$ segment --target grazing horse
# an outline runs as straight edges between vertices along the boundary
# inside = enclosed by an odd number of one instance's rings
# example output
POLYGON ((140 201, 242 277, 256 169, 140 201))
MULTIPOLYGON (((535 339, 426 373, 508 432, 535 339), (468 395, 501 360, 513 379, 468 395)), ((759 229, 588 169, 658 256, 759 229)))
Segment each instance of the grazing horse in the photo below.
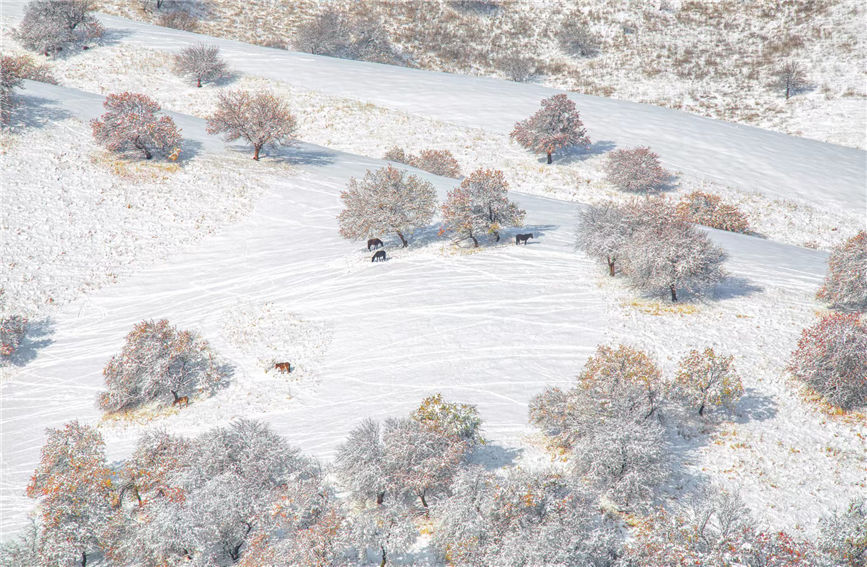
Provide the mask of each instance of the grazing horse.
POLYGON ((275 369, 282 373, 291 373, 292 370, 290 362, 279 362, 274 365, 275 369))
POLYGON ((367 246, 369 251, 372 249, 376 249, 384 246, 382 241, 378 238, 372 238, 367 241, 367 246))
POLYGON ((529 233, 525 234, 517 234, 516 237, 516 245, 520 244, 522 241, 526 246, 528 239, 533 238, 533 234, 532 233, 529 233))
POLYGON ((380 251, 375 252, 373 256, 372 257, 371 262, 384 261, 386 260, 386 254, 385 250, 378 250, 380 251))
POLYGON ((172 406, 177 405, 180 407, 184 407, 189 405, 189 400, 187 396, 178 396, 177 392, 173 390, 170 390, 174 397, 174 401, 172 402, 172 406))

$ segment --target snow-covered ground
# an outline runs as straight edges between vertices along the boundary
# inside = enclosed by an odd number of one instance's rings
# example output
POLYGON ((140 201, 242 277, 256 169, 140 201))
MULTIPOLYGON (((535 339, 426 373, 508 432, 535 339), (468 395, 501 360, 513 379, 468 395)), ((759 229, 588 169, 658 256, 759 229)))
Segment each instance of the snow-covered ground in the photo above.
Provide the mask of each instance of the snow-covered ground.
MULTIPOLYGON (((174 115, 195 155, 188 168, 201 158, 232 164, 248 161, 240 173, 254 171, 264 191, 248 217, 190 244, 180 237, 185 225, 164 222, 166 243, 176 239, 177 250, 163 259, 54 311, 43 337, 51 343, 32 350, 33 359, 0 385, 3 404, 0 529, 6 535, 21 527, 31 506, 22 490, 37 460, 45 428, 76 418, 100 426, 112 459, 124 458, 142 429, 160 427, 191 434, 241 416, 264 419, 301 449, 326 460, 360 418, 406 414, 431 392, 479 406, 495 463, 530 462, 537 458, 527 420, 527 401, 547 385, 569 385, 597 344, 622 341, 649 349, 667 371, 687 349, 709 345, 734 355, 748 391, 739 418, 710 439, 698 438, 683 450, 683 487, 702 475, 739 490, 758 518, 776 528, 810 532, 819 516, 840 507, 853 495, 864 492, 866 425, 829 416, 802 400, 796 386, 787 382, 783 368, 801 328, 812 320, 817 307, 812 298, 824 273, 827 254, 756 238, 710 230, 711 237, 729 252, 731 277, 717 291, 714 300, 685 309, 634 296, 572 247, 577 204, 533 195, 514 195, 528 212, 525 229, 537 236, 526 248, 505 243, 478 251, 456 248, 436 235, 436 226, 416 236, 406 251, 387 241, 391 261, 372 265, 365 247, 338 238, 339 193, 349 179, 383 162, 302 143, 252 164, 247 147, 229 146, 206 134, 201 119, 174 115), (231 385, 211 398, 196 400, 185 410, 139 415, 129 420, 103 420, 93 402, 102 385, 101 369, 136 321, 160 316, 199 332, 235 367, 231 385), (290 377, 263 371, 263 362, 281 351, 281 342, 302 334, 310 339, 295 344, 299 374, 290 377), (251 326, 282 335, 270 341, 251 326)), ((100 97, 64 88, 28 82, 24 97, 37 97, 45 112, 65 113, 69 125, 100 113, 100 97)), ((443 197, 456 181, 425 174, 443 197)), ((29 263, 27 241, 13 240, 12 256, 29 263)), ((20 180, 30 164, 19 159, 3 165, 20 180)), ((122 256, 109 246, 105 257, 92 260, 109 264, 122 256)), ((89 258, 70 243, 67 253, 84 262, 89 258)), ((80 184, 75 193, 93 192, 88 184, 80 184)), ((231 186, 219 185, 210 191, 232 191, 231 186)), ((44 209, 44 202, 33 201, 32 210, 44 209)))

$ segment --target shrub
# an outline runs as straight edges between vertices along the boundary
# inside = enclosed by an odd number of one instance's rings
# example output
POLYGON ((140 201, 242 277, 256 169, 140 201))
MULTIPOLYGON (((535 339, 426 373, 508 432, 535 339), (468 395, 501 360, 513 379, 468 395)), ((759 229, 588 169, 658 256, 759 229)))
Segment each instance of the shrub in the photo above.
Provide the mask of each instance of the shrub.
POLYGON ((342 58, 393 64, 401 62, 401 58, 393 46, 381 21, 373 13, 363 12, 345 14, 337 7, 327 6, 311 19, 297 26, 293 44, 299 51, 342 58))
POLYGON ((179 396, 189 396, 198 391, 210 390, 222 384, 226 376, 226 369, 217 364, 208 343, 189 331, 180 331, 166 320, 140 322, 127 336, 125 344, 120 354, 112 357, 103 370, 107 390, 98 396, 98 406, 105 411, 114 412, 132 409, 155 400, 161 405, 167 405, 179 396))
POLYGON ((107 111, 100 118, 91 121, 93 135, 97 142, 114 152, 143 152, 146 159, 152 159, 154 151, 167 155, 179 151, 181 136, 172 119, 167 116, 156 116, 161 109, 157 102, 143 94, 125 92, 117 94, 109 94, 103 104, 107 111))
POLYGON ((218 96, 217 109, 207 120, 207 132, 211 134, 223 134, 225 140, 232 141, 242 138, 252 145, 254 149, 253 159, 258 161, 261 149, 267 145, 274 147, 291 144, 296 130, 296 119, 290 112, 286 101, 272 94, 265 92, 252 93, 244 90, 221 92, 218 96))
POLYGON ((175 58, 176 65, 175 69, 178 74, 195 79, 198 87, 202 87, 202 81, 212 81, 225 77, 227 65, 220 56, 218 47, 198 44, 183 49, 175 58))
POLYGON ((576 12, 566 16, 556 36, 562 49, 568 53, 574 55, 581 57, 591 57, 598 54, 598 42, 589 32, 583 22, 580 13, 576 12))
POLYGON ((830 304, 835 308, 843 310, 867 311, 867 232, 861 231, 837 247, 831 253, 828 264, 828 271, 822 287, 817 294, 817 298, 830 304))
POLYGON ((425 399, 416 411, 412 414, 412 418, 426 426, 447 435, 455 436, 472 444, 482 443, 481 428, 482 421, 475 406, 467 404, 445 402, 442 395, 438 393, 425 399))
POLYGON ((857 314, 832 314, 822 318, 818 323, 804 330, 790 361, 789 369, 795 377, 805 382, 823 396, 830 403, 846 411, 867 405, 867 328, 857 314))
POLYGON ((575 104, 564 93, 544 99, 541 103, 541 108, 529 118, 516 124, 509 136, 530 151, 546 153, 548 164, 552 163, 552 153, 560 149, 577 145, 589 147, 590 141, 587 136, 575 104))
POLYGON ((444 229, 454 232, 458 240, 472 239, 474 246, 478 247, 478 237, 482 234, 493 234, 498 242, 500 238, 499 231, 505 226, 520 226, 526 213, 514 203, 508 200, 508 185, 501 170, 479 170, 473 172, 463 180, 459 187, 449 192, 447 200, 442 206, 442 212, 444 229))
POLYGON ((198 26, 199 20, 197 16, 187 10, 181 9, 172 9, 160 14, 157 20, 159 26, 186 31, 195 31, 198 26))
POLYGON ((410 159, 402 148, 395 146, 386 151, 383 159, 389 161, 393 161, 409 165, 410 159))
POLYGON ((662 168, 657 154, 652 152, 645 146, 632 149, 616 150, 609 153, 605 167, 607 178, 610 182, 621 190, 638 193, 647 193, 660 190, 669 178, 670 174, 662 168))
POLYGON ((347 189, 341 193, 340 197, 345 207, 338 217, 341 236, 348 239, 371 238, 386 232, 393 232, 398 235, 404 247, 408 246, 406 235, 417 228, 429 225, 436 208, 436 191, 432 184, 389 165, 376 171, 368 171, 362 180, 351 178, 347 189))
POLYGON ((101 37, 104 33, 104 27, 90 14, 91 4, 90 0, 66 0, 62 1, 46 0, 32 0, 25 8, 25 12, 16 35, 18 40, 28 49, 48 55, 53 54, 72 44, 101 37))
POLYGON ((501 70, 506 76, 509 79, 516 82, 525 82, 532 78, 535 73, 537 68, 535 59, 516 50, 502 55, 496 59, 497 68, 501 70))
POLYGON ((0 360, 10 357, 14 354, 19 347, 26 333, 27 318, 17 315, 0 318, 0 360))
POLYGON ((413 166, 433 174, 443 176, 455 178, 460 177, 460 168, 457 161, 449 150, 437 150, 427 149, 421 151, 418 156, 409 156, 409 164, 413 166))
POLYGON ((809 85, 803 70, 799 64, 791 60, 781 64, 775 71, 775 77, 772 86, 784 90, 786 100, 806 89, 809 85))
POLYGON ((12 95, 13 89, 20 87, 24 79, 28 79, 57 84, 47 65, 36 64, 30 56, 13 56, 1 55, 0 60, 0 125, 7 125, 11 118, 12 110, 15 104, 12 95))
POLYGON ((819 524, 820 531, 819 546, 833 564, 849 567, 862 567, 867 561, 867 501, 863 497, 859 500, 852 500, 845 511, 823 518, 819 524))
POLYGON ((740 233, 749 232, 749 224, 745 215, 736 206, 722 203, 719 196, 697 191, 684 196, 676 206, 676 211, 679 216, 686 221, 722 230, 740 233))
POLYGON ((675 392, 690 406, 697 409, 699 415, 705 415, 705 410, 720 408, 731 412, 744 392, 742 383, 732 364, 733 357, 718 355, 709 347, 702 352, 693 349, 680 363, 675 379, 675 392))

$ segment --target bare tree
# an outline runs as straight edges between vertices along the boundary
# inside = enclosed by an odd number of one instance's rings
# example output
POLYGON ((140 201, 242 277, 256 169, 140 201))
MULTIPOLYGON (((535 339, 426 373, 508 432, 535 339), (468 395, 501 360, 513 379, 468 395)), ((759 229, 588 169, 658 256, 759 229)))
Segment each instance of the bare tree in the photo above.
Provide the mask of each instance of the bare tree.
POLYGON ((212 81, 225 77, 227 66, 219 54, 219 48, 214 45, 197 44, 183 49, 175 58, 176 65, 175 69, 178 74, 196 79, 197 87, 202 87, 202 81, 212 81))
POLYGON ((156 116, 161 109, 157 102, 143 94, 125 92, 107 95, 103 105, 108 111, 99 118, 90 121, 95 140, 111 151, 119 152, 142 151, 146 159, 151 159, 154 152, 177 155, 181 141, 181 136, 172 119, 167 116, 156 116))
POLYGON ((242 90, 220 92, 216 112, 207 118, 207 131, 211 134, 223 134, 225 140, 232 141, 242 138, 252 145, 254 149, 253 159, 258 160, 262 148, 267 145, 274 147, 291 144, 296 130, 296 120, 289 110, 288 105, 284 100, 266 92, 253 93, 242 90))
POLYGON ((794 61, 790 60, 784 63, 778 68, 774 85, 780 88, 784 89, 786 100, 805 89, 809 85, 803 70, 799 64, 794 61))

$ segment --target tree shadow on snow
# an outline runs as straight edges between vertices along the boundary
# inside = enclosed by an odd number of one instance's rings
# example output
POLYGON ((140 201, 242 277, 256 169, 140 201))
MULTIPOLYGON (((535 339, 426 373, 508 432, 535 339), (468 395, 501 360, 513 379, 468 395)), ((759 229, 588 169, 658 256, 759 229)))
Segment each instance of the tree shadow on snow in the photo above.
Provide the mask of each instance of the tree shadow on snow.
MULTIPOLYGON (((580 146, 574 146, 554 153, 552 166, 559 164, 564 165, 582 161, 594 156, 600 155, 608 152, 616 148, 616 144, 612 141, 608 140, 601 140, 591 144, 587 149, 580 146)), ((547 164, 547 156, 543 155, 537 160, 541 164, 547 164)))
POLYGON ((59 107, 59 102, 31 95, 13 94, 15 106, 12 110, 10 124, 11 128, 39 128, 72 117, 71 113, 59 107))
POLYGON ((739 402, 736 411, 737 423, 745 423, 749 421, 763 421, 771 419, 777 415, 777 404, 773 399, 761 393, 757 390, 753 388, 745 388, 744 393, 739 402))
POLYGON ((495 470, 504 467, 514 465, 515 461, 522 453, 523 449, 507 447, 503 447, 499 445, 489 444, 475 447, 467 458, 467 463, 483 466, 486 470, 495 470))
POLYGON ((20 367, 24 366, 36 358, 40 350, 55 342, 50 338, 54 331, 53 324, 50 319, 46 318, 35 322, 28 322, 25 329, 25 334, 19 346, 11 356, 5 357, 5 360, 11 365, 20 367))
POLYGON ((712 294, 714 299, 719 300, 724 300, 749 296, 764 291, 764 289, 745 278, 731 276, 726 278, 716 286, 712 294))
MULTIPOLYGON (((326 166, 334 163, 336 155, 335 153, 316 146, 304 144, 293 145, 274 148, 270 147, 263 148, 260 154, 261 159, 280 161, 292 165, 297 165, 326 166)), ((252 158, 253 151, 252 147, 247 144, 232 144, 232 149, 243 154, 247 154, 252 158)))

